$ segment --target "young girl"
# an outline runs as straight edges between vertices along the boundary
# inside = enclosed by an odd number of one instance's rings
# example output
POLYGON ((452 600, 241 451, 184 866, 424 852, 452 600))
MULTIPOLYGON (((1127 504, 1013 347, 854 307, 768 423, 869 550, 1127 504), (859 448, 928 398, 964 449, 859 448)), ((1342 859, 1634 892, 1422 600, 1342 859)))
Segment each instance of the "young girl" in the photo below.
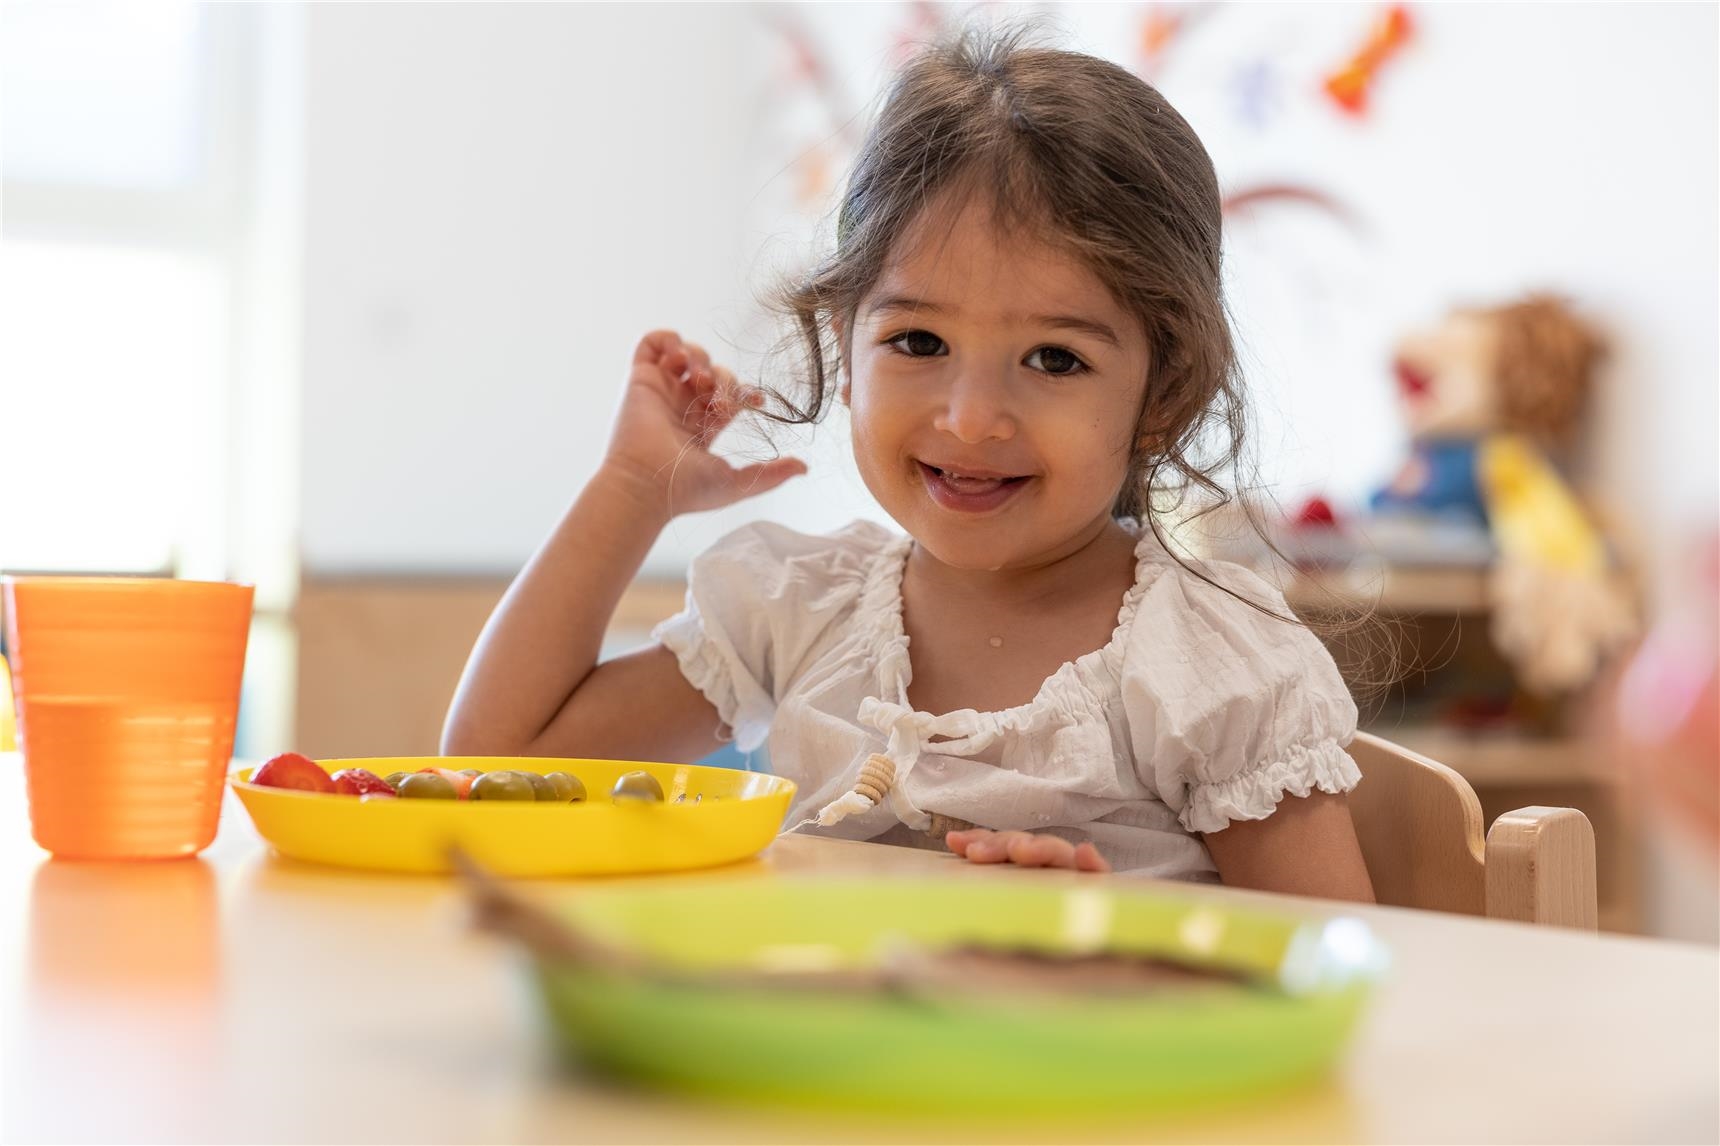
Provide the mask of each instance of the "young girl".
POLYGON ((604 463, 485 626, 455 698, 443 740, 447 753, 696 760, 730 737, 744 750, 768 742, 772 769, 800 787, 790 821, 843 837, 951 849, 973 862, 1120 870, 1341 898, 1372 899, 1344 796, 1360 779, 1345 751, 1357 713, 1330 657, 1263 581, 1235 566, 1186 562, 1166 551, 1149 513, 1152 495, 1177 484, 1217 488, 1193 454, 1213 428, 1238 431, 1240 389, 1220 293, 1220 198, 1212 164, 1190 127, 1155 90, 1119 67, 1083 55, 970 39, 926 53, 902 74, 860 154, 839 213, 837 251, 785 294, 805 346, 808 400, 777 399, 781 421, 814 420, 834 394, 851 409, 855 460, 867 487, 907 536, 864 522, 818 537, 763 523, 738 529, 692 563, 686 610, 657 628, 651 647, 597 665, 600 641, 619 598, 672 515, 716 508, 777 486, 805 469, 789 458, 734 469, 706 447, 737 416, 770 400, 671 331, 642 338, 604 463), (887 756, 893 781, 869 771, 862 798, 846 800, 873 754, 887 756))

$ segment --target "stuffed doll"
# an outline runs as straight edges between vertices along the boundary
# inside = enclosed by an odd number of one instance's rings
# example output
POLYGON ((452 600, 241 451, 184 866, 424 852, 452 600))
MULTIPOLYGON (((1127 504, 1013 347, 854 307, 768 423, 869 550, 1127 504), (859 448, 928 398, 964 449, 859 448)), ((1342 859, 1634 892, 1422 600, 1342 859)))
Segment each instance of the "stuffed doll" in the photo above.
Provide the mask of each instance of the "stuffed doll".
POLYGON ((1375 517, 1365 527, 1388 557, 1403 563, 1488 563, 1494 640, 1531 691, 1562 692, 1590 682, 1606 656, 1635 633, 1630 601, 1613 575, 1609 551, 1550 458, 1563 456, 1580 421, 1603 348, 1597 335, 1556 297, 1532 296, 1519 302, 1489 309, 1456 309, 1434 330, 1412 334, 1399 342, 1395 364, 1400 399, 1412 436, 1411 455, 1393 480, 1370 499, 1375 517))

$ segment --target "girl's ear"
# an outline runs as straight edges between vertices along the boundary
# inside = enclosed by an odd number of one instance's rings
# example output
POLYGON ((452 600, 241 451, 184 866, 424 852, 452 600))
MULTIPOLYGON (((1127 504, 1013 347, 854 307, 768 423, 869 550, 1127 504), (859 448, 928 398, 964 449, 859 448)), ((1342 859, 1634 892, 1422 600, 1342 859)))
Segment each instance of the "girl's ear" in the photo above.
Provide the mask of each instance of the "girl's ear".
POLYGON ((1137 424, 1134 439, 1134 447, 1137 453, 1155 455, 1163 450, 1170 435, 1162 412, 1150 413, 1144 411, 1137 424))
POLYGON ((850 351, 845 324, 839 318, 831 318, 831 327, 836 339, 838 354, 838 368, 842 381, 838 392, 841 403, 846 406, 851 404, 851 372, 849 359, 850 351))

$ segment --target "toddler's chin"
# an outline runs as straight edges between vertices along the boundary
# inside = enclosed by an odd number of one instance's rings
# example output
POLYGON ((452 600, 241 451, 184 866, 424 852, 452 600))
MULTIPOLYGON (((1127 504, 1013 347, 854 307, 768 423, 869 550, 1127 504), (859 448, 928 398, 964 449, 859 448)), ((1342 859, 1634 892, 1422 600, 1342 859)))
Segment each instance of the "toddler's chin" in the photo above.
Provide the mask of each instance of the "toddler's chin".
POLYGON ((1031 547, 1019 532, 1003 529, 926 527, 925 522, 900 522, 922 551, 940 564, 953 569, 978 572, 995 571, 1021 563, 1031 553, 1031 547))

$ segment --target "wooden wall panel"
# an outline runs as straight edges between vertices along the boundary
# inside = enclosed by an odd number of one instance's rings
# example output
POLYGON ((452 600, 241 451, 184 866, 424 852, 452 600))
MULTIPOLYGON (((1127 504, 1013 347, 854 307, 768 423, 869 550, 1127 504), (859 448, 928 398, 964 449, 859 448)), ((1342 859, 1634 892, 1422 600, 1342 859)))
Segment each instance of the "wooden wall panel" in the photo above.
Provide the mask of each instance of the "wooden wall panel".
MULTIPOLYGON (((294 749, 317 758, 436 754, 444 715, 473 643, 508 584, 508 579, 320 578, 306 576, 295 611, 298 659, 294 749)), ((619 642, 642 641, 652 625, 679 610, 685 589, 676 582, 638 582, 621 602, 609 638, 619 642)))

